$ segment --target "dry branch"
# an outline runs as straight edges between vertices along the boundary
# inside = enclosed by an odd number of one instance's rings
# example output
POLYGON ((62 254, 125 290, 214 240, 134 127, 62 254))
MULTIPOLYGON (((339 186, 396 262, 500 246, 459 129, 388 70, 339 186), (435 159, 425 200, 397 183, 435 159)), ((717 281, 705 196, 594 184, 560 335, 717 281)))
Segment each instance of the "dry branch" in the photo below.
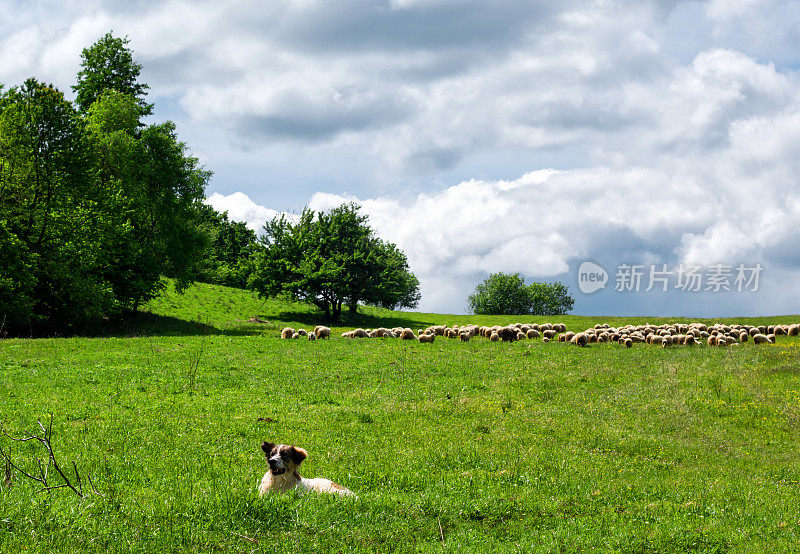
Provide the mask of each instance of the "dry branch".
MULTIPOLYGON (((38 492, 50 491, 63 488, 68 488, 81 498, 85 498, 82 480, 76 464, 73 460, 72 463, 74 476, 72 480, 62 471, 52 447, 52 429, 53 417, 50 413, 50 420, 47 429, 38 418, 37 420, 42 435, 33 435, 22 438, 14 437, 8 434, 4 428, 0 426, 0 432, 11 441, 23 443, 31 441, 35 441, 42 445, 47 452, 47 464, 43 465, 42 459, 37 457, 35 459, 38 470, 38 476, 19 467, 11 458, 11 448, 7 452, 0 446, 0 454, 5 462, 5 480, 9 485, 11 481, 11 469, 16 470, 25 477, 41 484, 42 488, 38 492), (64 482, 55 486, 49 478, 51 468, 55 470, 64 482)), ((93 493, 102 496, 95 488, 90 476, 86 474, 93 493)))

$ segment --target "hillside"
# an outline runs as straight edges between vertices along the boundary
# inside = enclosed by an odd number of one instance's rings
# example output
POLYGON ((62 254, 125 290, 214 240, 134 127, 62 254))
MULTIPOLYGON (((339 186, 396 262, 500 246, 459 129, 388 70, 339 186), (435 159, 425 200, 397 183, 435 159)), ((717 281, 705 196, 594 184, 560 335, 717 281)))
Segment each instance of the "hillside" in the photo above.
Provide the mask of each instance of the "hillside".
MULTIPOLYGON (((53 452, 70 477, 73 460, 83 479, 84 499, 65 489, 39 493, 41 486, 15 471, 0 489, 0 551, 350 551, 509 551, 599 550, 628 552, 793 550, 799 548, 800 468, 800 339, 780 336, 777 345, 679 348, 595 344, 583 349, 560 343, 438 340, 431 345, 392 339, 309 341, 279 340, 282 325, 314 325, 318 316, 301 306, 256 299, 247 292, 199 284, 180 297, 169 292, 123 331, 109 329, 109 337, 0 340, 0 410, 5 431, 16 438, 36 434, 52 413, 53 452), (266 468, 261 441, 295 444, 310 452, 299 472, 308 477, 325 476, 358 493, 357 499, 289 494, 259 498, 255 489, 266 468), (270 323, 248 323, 252 316, 270 323)), ((508 323, 508 319, 370 310, 336 329, 407 323, 411 327, 453 322, 508 323)), ((42 446, 0 437, 0 445, 16 464, 35 474, 42 446)), ((572 330, 590 325, 594 318, 560 317, 572 330)))

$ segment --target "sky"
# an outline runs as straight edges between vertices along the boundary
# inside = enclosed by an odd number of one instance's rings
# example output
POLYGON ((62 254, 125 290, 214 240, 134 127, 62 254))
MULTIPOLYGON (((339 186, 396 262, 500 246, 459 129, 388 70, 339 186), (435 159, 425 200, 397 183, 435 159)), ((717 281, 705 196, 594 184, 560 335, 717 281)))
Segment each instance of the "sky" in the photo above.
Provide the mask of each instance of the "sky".
POLYGON ((82 50, 109 31, 128 38, 155 107, 153 121, 173 120, 192 153, 214 174, 207 191, 208 203, 257 230, 275 214, 330 209, 343 202, 357 201, 378 235, 402 248, 421 284, 421 312, 466 313, 468 294, 492 272, 520 273, 528 280, 565 282, 576 299, 573 313, 590 315, 737 316, 800 313, 800 6, 796 0, 596 0, 494 0, 294 0, 278 2, 217 1, 0 1, 0 83, 13 87, 31 75, 55 85, 71 98, 82 50))

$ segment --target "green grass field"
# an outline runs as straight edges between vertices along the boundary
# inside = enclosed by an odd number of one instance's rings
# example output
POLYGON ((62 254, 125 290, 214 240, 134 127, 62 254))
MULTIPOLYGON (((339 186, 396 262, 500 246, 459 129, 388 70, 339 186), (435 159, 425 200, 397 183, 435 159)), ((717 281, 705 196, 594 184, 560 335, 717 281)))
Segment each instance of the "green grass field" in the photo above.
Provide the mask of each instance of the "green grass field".
MULTIPOLYGON (((198 284, 181 297, 170 292, 132 322, 108 325, 105 337, 0 340, 0 417, 11 436, 30 435, 53 414, 53 447, 61 464, 91 475, 99 493, 82 499, 65 489, 38 493, 39 486, 13 471, 11 485, 0 484, 0 551, 107 551, 504 552, 603 550, 631 552, 799 550, 800 542, 800 342, 796 337, 779 337, 777 345, 664 349, 637 344, 630 351, 609 343, 581 349, 561 343, 438 340, 430 345, 387 339, 347 340, 336 327, 332 341, 282 341, 277 336, 284 325, 311 327, 320 321, 311 309, 274 301, 265 302, 243 291, 198 284), (358 493, 357 499, 318 495, 257 496, 256 487, 267 466, 259 447, 263 440, 301 445, 311 453, 300 470, 305 477, 326 476, 358 493), (253 315, 269 323, 248 323, 253 315)), ((432 324, 560 321, 577 331, 597 322, 666 322, 677 318, 522 318, 437 315, 368 309, 346 323, 348 328, 404 325, 415 329, 432 324)), ((43 449, 0 437, 0 444, 18 464, 31 469, 43 449)), ((741 320, 745 322, 795 322, 799 316, 741 320)))

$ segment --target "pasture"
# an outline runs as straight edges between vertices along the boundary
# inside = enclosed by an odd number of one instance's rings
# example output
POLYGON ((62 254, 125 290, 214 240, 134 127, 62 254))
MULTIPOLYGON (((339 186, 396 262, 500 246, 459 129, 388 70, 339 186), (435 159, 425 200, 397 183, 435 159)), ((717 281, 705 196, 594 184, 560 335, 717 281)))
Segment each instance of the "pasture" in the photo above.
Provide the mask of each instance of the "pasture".
MULTIPOLYGON (((183 297, 171 293, 156 301, 133 323, 109 326, 93 338, 8 339, 0 341, 0 418, 10 436, 29 436, 53 414, 53 447, 60 464, 90 475, 99 493, 82 499, 67 489, 38 493, 39 485, 12 471, 10 483, 0 483, 0 550, 7 552, 101 551, 504 552, 603 550, 624 552, 797 550, 800 541, 800 339, 781 335, 776 344, 664 349, 637 343, 631 350, 607 343, 582 348, 538 340, 496 344, 479 337, 467 343, 439 338, 432 344, 387 339, 351 340, 338 336, 346 328, 388 326, 418 327, 448 323, 564 322, 573 332, 595 324, 689 321, 676 318, 633 318, 448 316, 369 309, 334 330, 331 341, 279 340, 283 326, 310 328, 321 321, 311 310, 218 286, 195 285, 183 297), (300 471, 306 477, 326 476, 358 493, 358 499, 290 494, 258 498, 255 488, 267 467, 259 447, 263 440, 297 444, 310 452, 300 471), (247 322, 253 315, 268 323, 247 322)), ((43 449, 0 436, 0 445, 19 466, 31 468, 43 449)), ((734 320, 753 324, 798 322, 795 316, 734 320)))

